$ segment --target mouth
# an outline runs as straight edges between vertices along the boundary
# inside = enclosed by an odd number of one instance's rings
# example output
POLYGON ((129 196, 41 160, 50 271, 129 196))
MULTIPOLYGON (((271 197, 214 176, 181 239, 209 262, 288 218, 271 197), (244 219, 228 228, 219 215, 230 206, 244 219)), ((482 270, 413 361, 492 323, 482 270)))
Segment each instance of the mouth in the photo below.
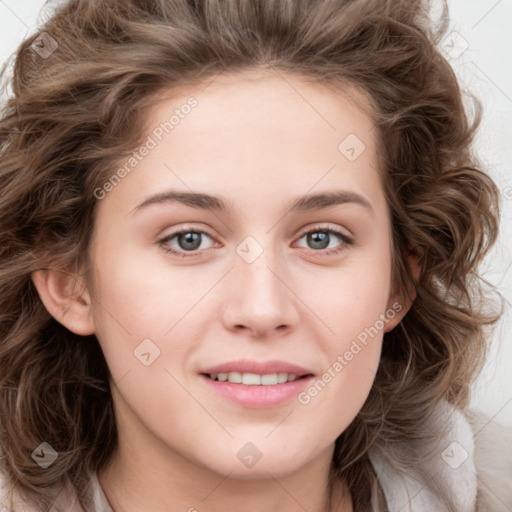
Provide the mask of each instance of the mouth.
POLYGON ((223 382, 228 382, 236 384, 240 384, 250 386, 271 386, 303 379, 313 375, 311 374, 297 375, 293 373, 288 373, 284 372, 276 373, 261 374, 245 372, 222 372, 220 373, 201 374, 214 381, 223 382))
POLYGON ((219 365, 202 370, 199 375, 206 386, 213 394, 245 408, 267 408, 281 406, 295 398, 312 380, 314 376, 313 372, 303 367, 281 361, 260 362, 245 360, 240 360, 219 365))

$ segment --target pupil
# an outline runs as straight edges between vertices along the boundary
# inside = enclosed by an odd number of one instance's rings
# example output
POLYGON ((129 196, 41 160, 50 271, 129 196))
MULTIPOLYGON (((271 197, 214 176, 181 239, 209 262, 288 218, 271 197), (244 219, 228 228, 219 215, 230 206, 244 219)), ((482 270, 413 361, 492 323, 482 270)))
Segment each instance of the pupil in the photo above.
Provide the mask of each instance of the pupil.
POLYGON ((308 235, 308 242, 312 242, 311 243, 314 248, 320 249, 323 249, 327 247, 329 241, 329 237, 328 233, 322 232, 316 232, 308 235))
POLYGON ((180 245, 182 249, 195 250, 200 246, 200 240, 201 234, 199 233, 188 232, 180 235, 179 239, 180 245))

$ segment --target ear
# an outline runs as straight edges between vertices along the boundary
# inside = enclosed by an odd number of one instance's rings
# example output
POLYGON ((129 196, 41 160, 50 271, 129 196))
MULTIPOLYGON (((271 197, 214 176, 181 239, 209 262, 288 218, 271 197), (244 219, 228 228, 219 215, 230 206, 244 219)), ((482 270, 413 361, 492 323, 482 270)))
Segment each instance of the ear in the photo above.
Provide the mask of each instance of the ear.
MULTIPOLYGON (((385 324, 384 332, 388 332, 394 329, 404 317, 412 305, 416 297, 416 292, 415 288, 412 284, 407 291, 407 296, 404 297, 403 295, 390 297, 388 304, 388 309, 391 309, 396 312, 395 316, 385 324)), ((411 270, 416 282, 419 280, 422 270, 419 263, 420 258, 422 257, 424 252, 422 246, 417 245, 413 247, 410 247, 404 255, 405 259, 411 270)))
POLYGON ((33 282, 46 309, 57 321, 76 334, 85 336, 96 333, 93 318, 91 304, 91 297, 84 284, 83 277, 61 270, 44 269, 33 272, 31 276, 33 282))

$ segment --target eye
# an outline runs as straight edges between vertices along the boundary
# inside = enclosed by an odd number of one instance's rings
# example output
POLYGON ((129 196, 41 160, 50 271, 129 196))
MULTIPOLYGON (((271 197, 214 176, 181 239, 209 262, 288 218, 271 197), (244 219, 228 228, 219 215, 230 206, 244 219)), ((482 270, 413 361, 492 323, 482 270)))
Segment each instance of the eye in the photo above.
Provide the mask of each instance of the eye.
MULTIPOLYGON (((197 251, 210 249, 211 247, 202 247, 205 236, 209 239, 213 240, 213 236, 204 230, 194 229, 182 229, 182 230, 172 233, 159 240, 158 243, 162 247, 165 252, 173 254, 180 257, 193 257, 198 256, 197 251)), ((353 240, 343 233, 335 229, 324 226, 318 226, 302 234, 299 240, 305 238, 311 249, 324 255, 338 254, 345 250, 349 245, 353 244, 353 240), (334 247, 331 246, 332 241, 336 242, 337 238, 338 244, 334 247)))
POLYGON ((315 252, 321 252, 326 255, 338 254, 345 250, 349 246, 353 244, 353 240, 342 232, 335 229, 322 226, 318 226, 313 229, 308 231, 302 235, 299 240, 306 238, 306 243, 310 245, 310 248, 315 249, 315 252), (336 239, 341 240, 342 243, 332 248, 331 242, 336 242, 336 239), (326 252, 325 249, 329 249, 326 252))
POLYGON ((200 249, 205 249, 205 246, 201 247, 204 237, 212 238, 210 234, 203 230, 183 229, 179 231, 172 233, 160 240, 158 242, 166 252, 174 254, 183 257, 192 257, 197 255, 195 254, 187 254, 185 253, 197 251, 200 249), (173 244, 173 239, 176 242, 173 244))

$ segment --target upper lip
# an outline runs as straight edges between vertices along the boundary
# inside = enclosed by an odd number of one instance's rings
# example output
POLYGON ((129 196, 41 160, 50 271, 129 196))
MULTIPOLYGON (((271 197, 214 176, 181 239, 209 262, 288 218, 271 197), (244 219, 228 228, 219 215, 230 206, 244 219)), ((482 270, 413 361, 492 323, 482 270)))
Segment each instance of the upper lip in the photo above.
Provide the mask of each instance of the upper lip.
POLYGON ((245 373, 251 373, 263 375, 277 373, 283 373, 294 374, 298 376, 303 376, 313 374, 311 371, 303 367, 283 361, 275 360, 261 362, 244 359, 240 360, 227 362, 214 366, 206 368, 199 373, 212 374, 236 372, 245 373))

